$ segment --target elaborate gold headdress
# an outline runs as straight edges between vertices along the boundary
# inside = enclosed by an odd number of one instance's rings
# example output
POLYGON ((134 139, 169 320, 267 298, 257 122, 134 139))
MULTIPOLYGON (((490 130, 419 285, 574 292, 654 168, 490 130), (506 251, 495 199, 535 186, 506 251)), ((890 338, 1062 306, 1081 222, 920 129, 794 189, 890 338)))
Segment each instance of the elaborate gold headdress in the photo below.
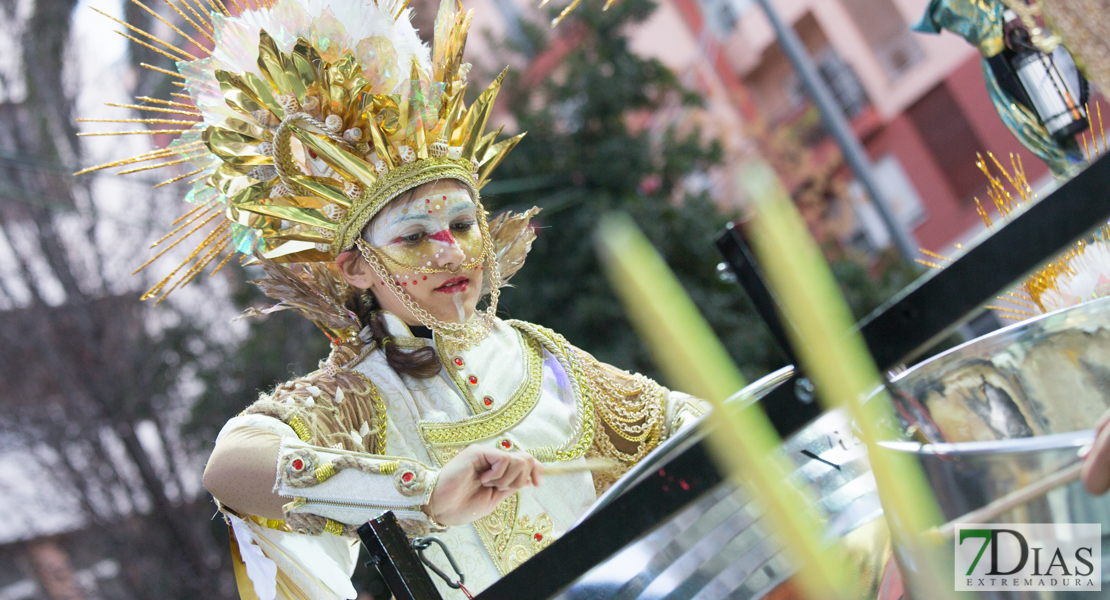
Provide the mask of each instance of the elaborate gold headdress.
POLYGON ((430 53, 409 22, 411 10, 398 0, 255 0, 259 5, 243 9, 235 0, 236 16, 219 0, 209 0, 210 13, 196 0, 165 1, 207 44, 183 32, 137 0, 132 0, 185 38, 187 51, 121 22, 143 40, 122 32, 128 38, 177 61, 177 73, 144 65, 175 78, 184 102, 141 97, 142 105, 114 105, 157 114, 147 119, 121 119, 116 122, 167 123, 186 127, 130 132, 87 133, 83 135, 180 134, 167 148, 86 169, 80 173, 143 162, 164 161, 123 171, 129 173, 189 163, 194 169, 158 184, 162 186, 194 176, 185 201, 195 205, 157 245, 177 237, 147 264, 187 237, 204 235, 187 260, 143 296, 161 298, 221 257, 217 270, 236 252, 260 254, 279 263, 331 261, 339 252, 352 248, 366 223, 394 196, 428 181, 447 178, 458 180, 476 195, 491 173, 524 134, 494 143, 500 131, 484 132, 504 72, 468 108, 463 99, 470 65, 461 59, 472 15, 453 0, 442 0, 434 27, 434 42, 430 53))

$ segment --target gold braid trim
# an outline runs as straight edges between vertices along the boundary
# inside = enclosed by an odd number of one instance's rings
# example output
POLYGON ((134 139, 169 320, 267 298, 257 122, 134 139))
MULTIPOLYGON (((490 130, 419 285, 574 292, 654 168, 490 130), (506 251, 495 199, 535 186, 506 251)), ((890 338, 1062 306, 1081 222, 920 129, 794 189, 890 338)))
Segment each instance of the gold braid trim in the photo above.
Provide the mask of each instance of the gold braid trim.
POLYGON ((260 414, 276 418, 288 424, 302 441, 321 447, 383 455, 387 453, 386 441, 387 419, 385 404, 376 386, 364 375, 350 368, 364 352, 359 348, 336 346, 326 364, 347 366, 331 374, 324 368, 277 386, 272 393, 263 395, 242 414, 260 414))
POLYGON ((441 179, 454 179, 464 184, 476 201, 479 196, 474 177, 472 164, 468 160, 439 157, 430 157, 395 167, 377 179, 348 210, 346 219, 338 225, 332 245, 333 255, 337 255, 341 252, 354 246, 364 227, 387 202, 402 193, 425 183, 441 179))
POLYGON ((414 476, 406 483, 398 479, 395 484, 403 495, 412 495, 425 492, 421 486, 428 480, 427 470, 417 462, 388 457, 372 457, 343 454, 332 460, 320 461, 318 455, 310 449, 304 447, 282 457, 278 466, 282 479, 292 487, 302 488, 311 487, 322 483, 340 471, 351 469, 373 475, 394 475, 399 469, 412 472, 414 476))
POLYGON ((506 323, 540 344, 560 362, 564 369, 575 381, 574 389, 576 396, 578 425, 577 436, 573 443, 569 441, 558 448, 551 446, 529 449, 530 453, 542 462, 564 461, 573 460, 584 455, 593 442, 595 422, 592 392, 585 379, 574 348, 560 335, 549 329, 522 321, 512 320, 506 323))
MULTIPOLYGON (((538 402, 542 391, 543 375, 543 365, 542 350, 537 343, 526 339, 523 350, 525 366, 525 374, 521 384, 508 401, 498 409, 476 415, 459 422, 444 422, 423 421, 419 422, 419 431, 429 445, 435 446, 456 445, 465 445, 500 434, 518 423, 531 412, 538 402)), ((457 382, 460 389, 467 390, 459 377, 457 382)))

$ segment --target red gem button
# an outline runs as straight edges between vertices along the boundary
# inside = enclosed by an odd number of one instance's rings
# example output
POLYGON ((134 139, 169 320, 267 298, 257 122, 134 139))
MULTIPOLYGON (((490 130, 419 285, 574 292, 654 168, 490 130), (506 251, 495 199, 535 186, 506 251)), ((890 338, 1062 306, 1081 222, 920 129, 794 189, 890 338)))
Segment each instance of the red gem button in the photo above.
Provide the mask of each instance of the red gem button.
POLYGON ((510 441, 504 438, 501 442, 501 446, 506 450, 510 449, 512 445, 510 441))
POLYGON ((488 396, 486 396, 483 401, 486 407, 487 406, 492 406, 493 402, 492 398, 488 396))
POLYGON ((454 361, 455 365, 459 367, 462 367, 464 363, 462 359, 460 358, 455 358, 454 361))
POLYGON ((535 533, 534 536, 535 541, 538 542, 542 541, 543 537, 543 535, 539 533, 535 533))
POLYGON ((414 473, 412 472, 406 472, 402 474, 401 478, 402 482, 406 483, 410 483, 413 479, 414 477, 414 473))
POLYGON ((295 470, 299 471, 303 469, 304 465, 303 461, 300 459, 294 459, 292 462, 292 466, 295 470))
POLYGON ((468 382, 472 385, 477 385, 478 383, 478 377, 475 375, 470 375, 468 378, 468 382))

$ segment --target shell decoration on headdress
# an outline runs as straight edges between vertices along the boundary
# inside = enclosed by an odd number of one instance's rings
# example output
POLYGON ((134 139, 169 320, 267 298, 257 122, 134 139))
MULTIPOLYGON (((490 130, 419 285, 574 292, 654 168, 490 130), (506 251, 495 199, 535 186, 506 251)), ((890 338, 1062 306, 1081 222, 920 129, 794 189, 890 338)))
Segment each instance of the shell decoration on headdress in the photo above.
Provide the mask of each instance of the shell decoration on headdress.
MULTIPOLYGON (((452 178, 476 193, 523 134, 496 142, 499 131, 485 131, 504 72, 468 106, 463 102, 470 65, 461 60, 472 15, 453 0, 442 0, 436 19, 432 49, 423 44, 410 23, 410 10, 396 0, 257 0, 258 6, 232 12, 219 0, 208 0, 210 12, 197 0, 163 0, 196 29, 190 36, 139 2, 133 0, 184 38, 189 52, 119 21, 130 33, 119 33, 176 61, 177 72, 144 65, 174 78, 180 101, 138 97, 143 104, 114 105, 145 113, 143 118, 116 121, 165 124, 147 131, 90 133, 83 135, 178 134, 168 147, 79 172, 144 163, 120 174, 188 164, 192 169, 157 185, 190 179, 186 202, 193 205, 155 245, 166 244, 147 265, 186 238, 200 239, 186 261, 143 295, 161 299, 214 262, 219 270, 236 252, 281 264, 327 262, 355 244, 363 228, 384 204, 402 192, 434 179, 452 178)), ((514 241, 529 246, 532 238, 515 235, 514 241)))

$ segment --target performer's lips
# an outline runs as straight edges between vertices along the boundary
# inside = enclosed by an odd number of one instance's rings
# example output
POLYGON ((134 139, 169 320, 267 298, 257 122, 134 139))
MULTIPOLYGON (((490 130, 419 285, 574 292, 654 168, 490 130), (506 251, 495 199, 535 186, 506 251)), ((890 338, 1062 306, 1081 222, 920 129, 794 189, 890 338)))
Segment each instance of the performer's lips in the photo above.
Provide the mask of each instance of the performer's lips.
POLYGON ((464 292, 467 290, 469 282, 469 278, 465 277, 458 277, 449 280, 439 287, 435 288, 436 292, 452 294, 464 292))

